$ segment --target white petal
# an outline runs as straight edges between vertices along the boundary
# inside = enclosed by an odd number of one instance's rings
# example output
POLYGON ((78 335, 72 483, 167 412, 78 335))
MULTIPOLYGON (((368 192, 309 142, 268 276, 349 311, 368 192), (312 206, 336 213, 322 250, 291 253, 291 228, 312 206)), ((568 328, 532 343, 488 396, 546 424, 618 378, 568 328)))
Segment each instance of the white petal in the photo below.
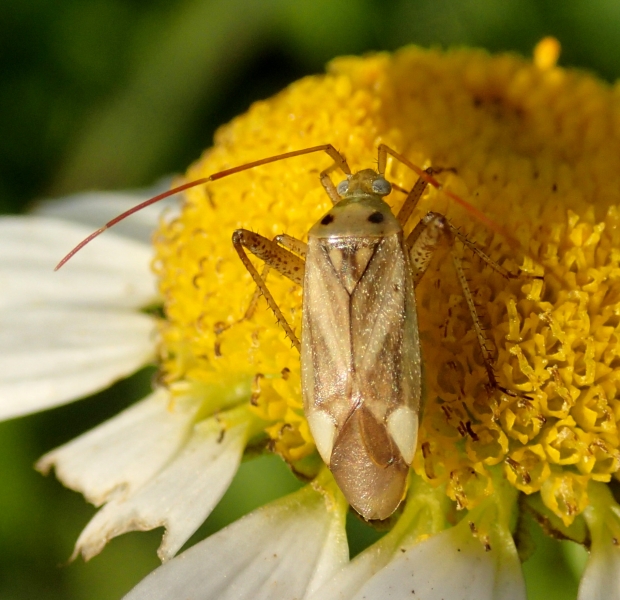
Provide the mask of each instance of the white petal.
POLYGON ((325 585, 334 575, 338 571, 348 562, 349 558, 348 542, 345 527, 346 510, 339 516, 332 507, 332 516, 327 534, 323 542, 323 548, 314 568, 314 572, 307 586, 307 591, 303 598, 308 598, 319 589, 325 585))
POLYGON ((368 580, 389 564, 395 555, 400 555, 424 537, 443 530, 445 517, 442 505, 446 502, 445 491, 441 488, 433 488, 416 476, 413 475, 404 510, 395 527, 386 535, 345 564, 311 596, 306 600, 340 600, 352 598, 368 580))
POLYGON ((155 320, 147 315, 121 310, 111 311, 77 308, 14 308, 0 312, 0 418, 8 418, 59 405, 105 388, 118 379, 130 374, 154 358, 155 320))
POLYGON ((601 539, 593 538, 591 552, 579 586, 578 600, 607 600, 620 598, 620 547, 614 544, 611 535, 603 535, 601 539))
POLYGON ((327 508, 325 499, 309 486, 298 492, 257 510, 190 549, 153 572, 126 596, 126 600, 155 600, 159 599, 210 600, 301 600, 309 589, 316 587, 314 582, 317 577, 322 580, 328 575, 327 570, 338 568, 346 558, 347 551, 343 512, 333 507, 327 508))
POLYGON ((618 545, 620 526, 620 508, 607 484, 595 482, 590 482, 588 489, 589 504, 584 511, 583 515, 588 525, 591 542, 590 554, 580 584, 578 594, 578 600, 605 600, 620 597, 620 549, 618 545))
MULTIPOLYGON (((151 187, 141 190, 109 192, 101 191, 84 192, 57 199, 48 199, 37 202, 32 212, 37 215, 50 217, 82 224, 93 230, 97 229, 113 218, 137 205, 144 200, 170 189, 171 185, 171 178, 165 178, 151 187)), ((175 198, 171 198, 159 202, 143 209, 114 226, 114 232, 118 234, 146 244, 150 243, 153 232, 157 228, 159 219, 163 211, 178 206, 179 200, 175 198)))
POLYGON ((342 600, 352 598, 359 589, 374 575, 389 563, 393 555, 393 544, 384 544, 385 537, 357 555, 354 559, 347 563, 317 590, 309 596, 308 600, 342 600))
POLYGON ((352 598, 357 599, 413 600, 419 598, 426 600, 526 600, 525 587, 516 550, 511 541, 508 551, 499 547, 486 551, 480 542, 460 526, 456 526, 429 538, 402 553, 397 553, 393 560, 369 580, 352 598))
POLYGON ((191 536, 211 512, 229 486, 238 468, 244 448, 246 425, 239 425, 228 431, 221 438, 221 429, 214 418, 205 423, 199 424, 186 444, 165 468, 131 496, 123 498, 114 498, 97 513, 84 530, 77 541, 74 554, 81 553, 86 560, 99 553, 110 539, 128 531, 153 529, 162 526, 167 529, 158 553, 162 561, 171 558, 191 536))
POLYGON ((138 307, 150 304, 157 298, 154 277, 149 269, 153 250, 147 245, 121 237, 112 232, 106 232, 78 253, 58 272, 52 271, 59 260, 79 242, 92 232, 90 228, 79 225, 44 217, 15 217, 0 218, 0 308, 38 303, 81 304, 126 307, 138 307))
POLYGON ((47 472, 54 466, 58 478, 68 487, 82 493, 92 503, 98 506, 113 497, 124 498, 136 491, 164 467, 190 436, 193 412, 182 410, 172 403, 167 391, 159 390, 108 421, 42 457, 36 465, 39 470, 47 472))

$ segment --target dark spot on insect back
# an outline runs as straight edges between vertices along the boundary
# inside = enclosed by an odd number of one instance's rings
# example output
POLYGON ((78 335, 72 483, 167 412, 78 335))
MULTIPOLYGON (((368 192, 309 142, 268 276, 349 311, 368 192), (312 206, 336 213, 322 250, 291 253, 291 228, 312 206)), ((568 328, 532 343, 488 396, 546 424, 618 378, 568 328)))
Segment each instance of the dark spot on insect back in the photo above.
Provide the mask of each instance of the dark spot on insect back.
POLYGON ((334 221, 334 217, 332 214, 328 214, 321 220, 321 224, 324 225, 328 225, 334 221))
POLYGON ((384 221, 384 216, 382 212, 376 211, 377 212, 373 212, 368 218, 368 221, 372 223, 378 224, 384 221))

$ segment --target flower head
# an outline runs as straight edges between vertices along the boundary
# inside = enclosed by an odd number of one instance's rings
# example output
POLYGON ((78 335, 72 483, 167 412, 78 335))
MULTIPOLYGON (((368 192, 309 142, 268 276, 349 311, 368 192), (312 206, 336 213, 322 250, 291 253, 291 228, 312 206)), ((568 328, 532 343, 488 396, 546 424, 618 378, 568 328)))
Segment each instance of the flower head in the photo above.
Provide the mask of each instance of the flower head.
MULTIPOLYGON (((586 543, 586 525, 592 529, 593 555, 585 590, 595 589, 605 575, 600 565, 617 558, 608 545, 615 537, 599 527, 602 514, 613 509, 600 496, 619 469, 617 356, 620 277, 618 246, 620 137, 617 92, 583 73, 556 68, 557 45, 547 39, 537 47, 534 64, 513 55, 490 56, 483 51, 403 49, 395 54, 335 60, 325 75, 303 79, 220 130, 213 146, 187 173, 190 181, 262 158, 329 142, 345 155, 354 172, 372 165, 378 144, 385 143, 421 167, 441 168, 441 189, 429 189, 417 209, 417 217, 430 210, 445 214, 467 238, 513 276, 509 279, 483 266, 467 248, 456 244, 489 346, 482 353, 466 297, 451 261, 437 257, 415 290, 424 368, 425 399, 410 489, 400 518, 391 533, 348 565, 339 559, 317 579, 311 568, 298 582, 297 595, 310 598, 323 585, 342 590, 343 597, 376 596, 397 581, 400 598, 412 568, 416 587, 434 597, 454 590, 438 570, 429 580, 431 554, 457 561, 454 579, 468 586, 465 598, 525 597, 513 537, 519 511, 527 508, 552 532, 586 543), (499 226, 491 230, 442 191, 459 195, 499 226)), ((90 557, 109 537, 132 528, 168 527, 160 556, 172 557, 210 511, 230 481, 246 446, 277 452, 299 474, 320 487, 251 516, 203 543, 208 552, 248 530, 259 549, 273 511, 300 514, 300 523, 339 528, 342 500, 320 461, 302 406, 299 356, 262 301, 253 299, 255 286, 229 241, 232 231, 244 227, 270 238, 284 232, 300 240, 331 205, 317 179, 331 161, 320 153, 249 169, 187 192, 179 215, 159 222, 153 263, 165 316, 158 321, 157 351, 162 391, 93 432, 41 459, 42 469, 54 465, 61 478, 97 503, 107 502, 81 536, 77 549, 90 557), (135 431, 148 421, 150 436, 130 439, 128 457, 166 442, 151 458, 148 470, 120 469, 96 481, 78 456, 94 461, 115 450, 120 430, 135 431), (102 455, 93 451, 102 438, 108 442, 102 455), (169 432, 167 413, 179 422, 169 432)), ((293 330, 301 329, 301 289, 271 270, 266 283, 293 330)), ((396 186, 388 201, 396 212, 417 177, 403 165, 390 159, 385 176, 396 186)), ((182 583, 185 565, 202 560, 198 547, 152 576, 155 588, 169 572, 182 583)), ((239 565, 245 597, 266 570, 239 565)), ((290 567, 279 554, 266 581, 290 567)), ((234 592, 218 579, 210 597, 234 592)), ((341 556, 341 537, 338 542, 324 551, 341 556)), ((281 530, 283 548, 294 525, 281 530)), ((314 557, 324 552, 317 541, 314 557)))
MULTIPOLYGON (((219 131, 214 146, 187 173, 191 180, 266 156, 331 141, 347 158, 354 171, 373 164, 379 142, 393 147, 420 165, 450 169, 441 184, 462 196, 511 233, 512 240, 490 231, 436 190, 430 191, 419 211, 443 211, 473 241, 512 273, 520 268, 524 276, 509 281, 481 267, 473 257, 463 254, 478 310, 496 352, 495 369, 501 385, 515 394, 488 392, 489 380, 464 297, 450 261, 435 261, 416 290, 425 371, 426 400, 414 470, 433 485, 446 484, 448 495, 462 507, 472 508, 494 491, 489 467, 502 463, 507 481, 528 495, 540 491, 545 505, 568 525, 587 505, 587 481, 609 481, 620 465, 616 420, 615 297, 620 290, 615 244, 617 209, 613 204, 616 155, 605 124, 614 120, 613 92, 586 75, 554 68, 552 41, 540 45, 535 65, 511 55, 494 57, 468 50, 445 53, 409 48, 395 54, 334 60, 327 75, 302 80, 219 131), (576 98, 565 92, 577 88, 576 98)), ((327 210, 331 202, 317 182, 317 172, 331 165, 327 157, 315 154, 262 166, 192 190, 178 219, 164 223, 156 237, 156 268, 167 316, 161 327, 164 378, 173 393, 183 394, 229 377, 254 382, 253 413, 265 420, 272 447, 294 466, 314 453, 313 441, 302 413, 298 357, 268 310, 242 319, 255 286, 228 240, 232 230, 246 226, 270 238, 283 231, 302 240, 313 223, 327 210)), ((268 285, 285 316, 299 330, 302 291, 288 280, 270 273, 268 285)), ((387 178, 407 190, 417 176, 395 161, 388 166, 387 178)), ((388 199, 397 210, 405 195, 394 192, 388 199)))

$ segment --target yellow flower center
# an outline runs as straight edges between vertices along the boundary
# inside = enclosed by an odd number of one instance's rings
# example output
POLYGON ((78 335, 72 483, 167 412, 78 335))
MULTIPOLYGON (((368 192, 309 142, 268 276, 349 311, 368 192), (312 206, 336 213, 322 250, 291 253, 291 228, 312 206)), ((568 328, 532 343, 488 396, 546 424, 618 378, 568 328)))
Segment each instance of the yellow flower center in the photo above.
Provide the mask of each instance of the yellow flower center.
MULTIPOLYGON (((512 240, 488 230, 436 189, 427 192, 409 228, 429 209, 443 213, 494 260, 521 278, 506 280, 458 246, 495 360, 493 367, 502 386, 518 394, 513 396, 492 389, 464 297, 449 256, 440 252, 416 290, 424 367, 425 404, 414 470, 432 485, 446 484, 447 493, 459 506, 473 508, 494 490, 488 467, 502 463, 508 482, 528 495, 540 491, 544 503, 568 525, 587 505, 587 481, 609 481, 620 465, 618 448, 620 323, 620 147, 620 108, 616 92, 586 74, 556 68, 557 48, 547 42, 537 49, 535 65, 514 55, 490 56, 482 51, 460 50, 446 53, 410 47, 392 55, 334 60, 327 75, 305 78, 268 101, 261 102, 218 132, 214 146, 187 172, 187 181, 268 156, 329 142, 344 153, 354 171, 375 166, 377 144, 384 142, 419 165, 454 169, 439 176, 444 186, 477 207, 511 234, 512 240)), ((255 414, 263 420, 273 449, 296 467, 317 453, 302 410, 299 357, 261 298, 253 318, 243 319, 256 287, 230 244, 233 230, 244 227, 270 238, 284 232, 303 240, 309 229, 331 205, 318 180, 318 172, 331 164, 328 157, 319 153, 255 168, 188 191, 180 217, 163 223, 156 237, 156 268, 167 315, 160 332, 164 382, 176 393, 194 396, 208 414, 250 399, 255 414)), ((288 321, 300 332, 301 289, 271 270, 267 283, 288 321)), ((390 161, 386 178, 408 190, 416 177, 404 166, 390 161)), ((395 190, 386 200, 397 210, 405 195, 395 190)))

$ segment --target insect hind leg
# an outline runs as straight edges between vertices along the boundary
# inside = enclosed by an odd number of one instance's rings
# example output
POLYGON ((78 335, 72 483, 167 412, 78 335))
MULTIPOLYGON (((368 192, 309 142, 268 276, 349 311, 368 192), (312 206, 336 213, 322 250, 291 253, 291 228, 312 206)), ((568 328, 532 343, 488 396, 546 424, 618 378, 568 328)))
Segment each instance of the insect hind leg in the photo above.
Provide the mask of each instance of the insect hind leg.
MULTIPOLYGON (((273 243, 277 244, 296 254, 304 260, 305 260, 307 249, 307 244, 287 234, 279 234, 272 239, 273 243)), ((261 288, 257 286, 252 298, 244 315, 240 321, 248 320, 252 318, 254 314, 260 297, 262 293, 261 288)), ((269 262, 265 262, 263 269, 260 276, 265 286, 268 274, 271 269, 269 262)), ((301 284, 297 280, 295 283, 301 284)))
POLYGON ((454 244, 457 238, 497 272, 507 278, 513 278, 518 277, 505 269, 487 255, 447 220, 446 216, 430 211, 416 226, 406 239, 405 244, 410 256, 413 275, 414 287, 418 283, 427 270, 436 249, 442 244, 449 245, 453 264, 471 316, 491 388, 500 390, 508 395, 515 397, 519 394, 500 385, 494 369, 494 359, 492 351, 488 348, 488 341, 477 310, 472 292, 467 279, 461 259, 455 251, 454 244))
POLYGON ((276 318, 295 347, 300 351, 302 345, 272 295, 266 283, 266 278, 271 267, 295 283, 302 286, 305 266, 304 260, 294 253, 305 255, 305 244, 287 235, 278 236, 272 240, 253 232, 243 229, 234 230, 232 238, 233 244, 241 260, 257 285, 257 289, 244 316, 241 320, 250 319, 255 310, 259 294, 263 295, 276 318), (249 250, 253 254, 265 262, 265 267, 260 274, 249 258, 245 250, 249 250), (293 251, 289 250, 286 246, 290 247, 293 251))

